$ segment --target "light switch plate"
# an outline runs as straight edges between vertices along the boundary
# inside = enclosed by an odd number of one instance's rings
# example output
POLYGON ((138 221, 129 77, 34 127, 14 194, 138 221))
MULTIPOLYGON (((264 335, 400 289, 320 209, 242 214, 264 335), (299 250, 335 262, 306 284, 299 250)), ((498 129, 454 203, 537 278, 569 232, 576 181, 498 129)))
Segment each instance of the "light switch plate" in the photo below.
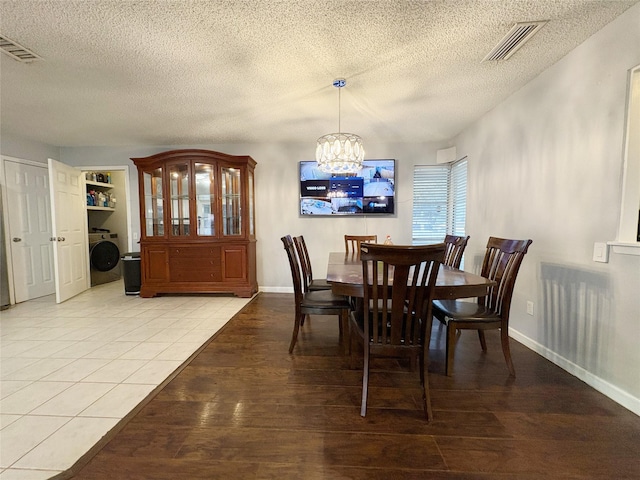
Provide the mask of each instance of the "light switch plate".
POLYGON ((609 247, 607 243, 603 242, 595 242, 594 246, 593 257, 593 261, 605 263, 608 263, 609 247))

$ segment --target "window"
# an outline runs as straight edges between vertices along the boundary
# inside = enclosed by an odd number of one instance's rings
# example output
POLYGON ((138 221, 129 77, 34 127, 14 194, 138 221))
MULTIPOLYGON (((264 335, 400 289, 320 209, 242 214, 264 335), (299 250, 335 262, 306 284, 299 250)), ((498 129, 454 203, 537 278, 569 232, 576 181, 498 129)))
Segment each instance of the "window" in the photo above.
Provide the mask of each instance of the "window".
POLYGON ((421 166, 415 166, 414 171, 412 242, 415 245, 437 243, 442 242, 446 234, 465 235, 466 209, 467 161, 464 157, 459 161, 448 164, 421 166))
POLYGON ((630 70, 628 101, 628 107, 626 122, 624 172, 623 176, 622 199, 618 237, 617 242, 610 242, 614 247, 614 252, 640 255, 637 247, 640 243, 640 136, 637 132, 640 132, 640 65, 630 70))

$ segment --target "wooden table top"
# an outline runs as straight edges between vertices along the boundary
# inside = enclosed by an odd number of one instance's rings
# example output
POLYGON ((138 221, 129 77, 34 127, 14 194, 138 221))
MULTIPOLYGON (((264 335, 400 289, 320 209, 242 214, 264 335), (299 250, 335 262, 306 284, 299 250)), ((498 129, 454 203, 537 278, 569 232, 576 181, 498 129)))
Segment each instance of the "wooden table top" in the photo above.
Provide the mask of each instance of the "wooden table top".
MULTIPOLYGON (((495 282, 479 275, 442 265, 438 274, 434 295, 435 299, 452 299, 485 296, 488 292, 490 287, 494 286, 495 282)), ((362 280, 362 264, 355 253, 335 252, 330 252, 326 278, 332 285, 332 291, 337 294, 359 297, 363 297, 362 280)))

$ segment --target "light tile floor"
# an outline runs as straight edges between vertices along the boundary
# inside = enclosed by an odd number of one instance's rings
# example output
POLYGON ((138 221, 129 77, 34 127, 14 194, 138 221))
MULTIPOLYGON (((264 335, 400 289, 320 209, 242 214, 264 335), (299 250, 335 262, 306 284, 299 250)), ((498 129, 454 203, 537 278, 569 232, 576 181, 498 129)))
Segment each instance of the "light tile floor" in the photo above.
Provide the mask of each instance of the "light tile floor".
POLYGON ((38 480, 50 478, 69 468, 158 385, 162 382, 250 300, 231 296, 164 296, 148 299, 125 295, 122 280, 95 287, 61 304, 56 304, 54 295, 22 303, 0 312, 0 480, 38 480))

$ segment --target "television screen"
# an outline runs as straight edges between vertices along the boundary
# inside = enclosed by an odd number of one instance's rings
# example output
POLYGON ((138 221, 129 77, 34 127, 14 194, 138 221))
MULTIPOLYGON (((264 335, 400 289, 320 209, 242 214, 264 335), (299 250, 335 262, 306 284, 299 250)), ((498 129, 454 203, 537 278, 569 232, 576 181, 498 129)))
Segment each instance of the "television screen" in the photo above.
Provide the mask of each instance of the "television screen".
POLYGON ((359 215, 382 214, 389 215, 395 213, 395 159, 377 159, 375 160, 364 160, 363 168, 353 175, 338 175, 322 172, 315 161, 300 161, 300 215, 359 215))

